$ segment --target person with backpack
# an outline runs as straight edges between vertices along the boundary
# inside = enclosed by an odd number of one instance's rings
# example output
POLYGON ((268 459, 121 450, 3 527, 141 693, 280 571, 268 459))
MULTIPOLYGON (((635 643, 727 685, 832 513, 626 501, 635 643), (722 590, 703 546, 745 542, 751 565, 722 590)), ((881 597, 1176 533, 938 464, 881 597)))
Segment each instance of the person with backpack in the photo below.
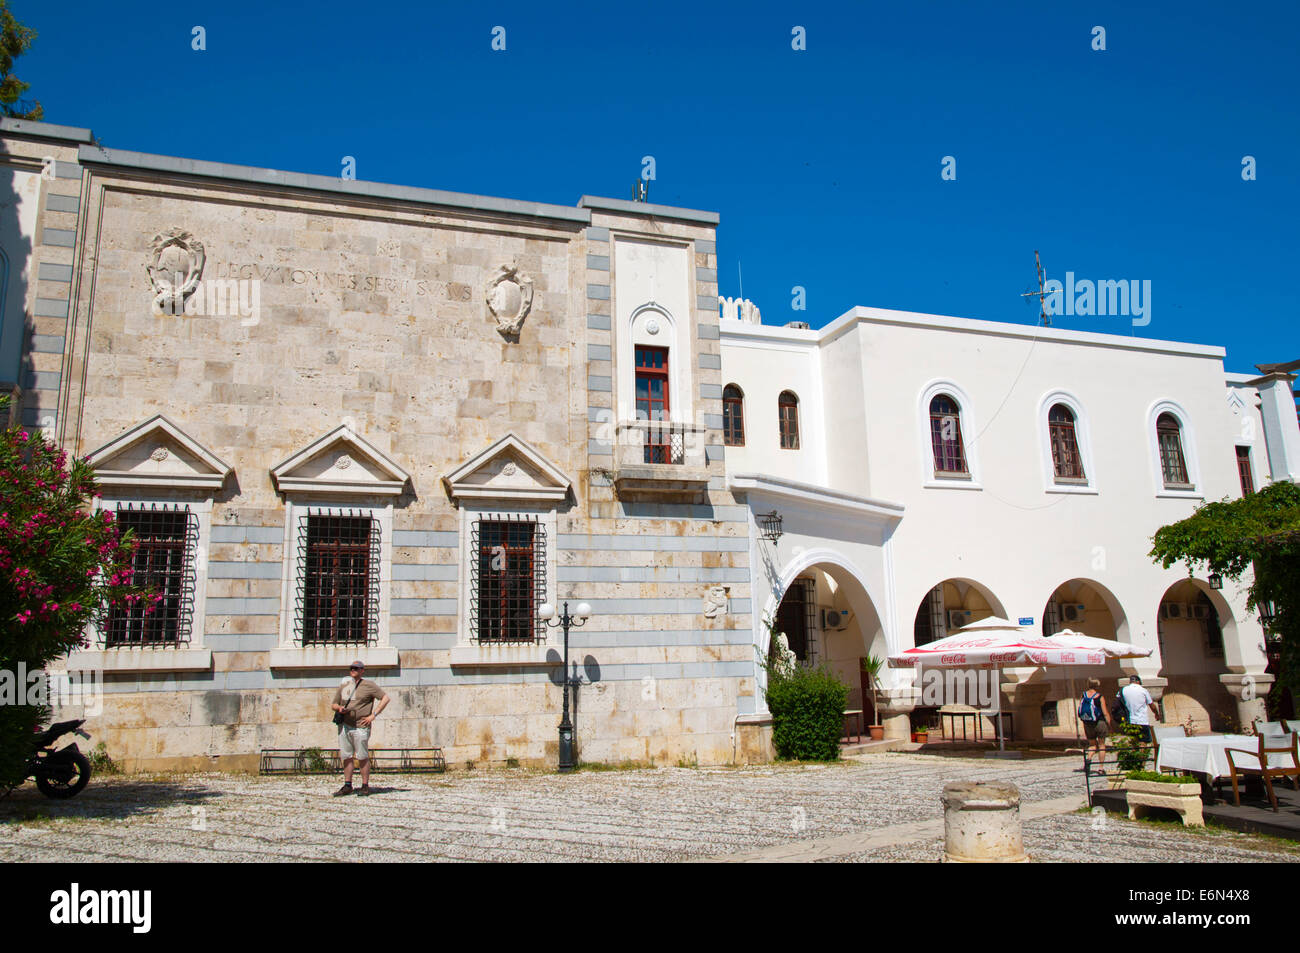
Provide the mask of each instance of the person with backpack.
POLYGON ((1109 733, 1110 716, 1106 700, 1100 691, 1100 680, 1096 678, 1089 678, 1087 687, 1081 699, 1078 710, 1078 718, 1083 724, 1086 738, 1093 744, 1095 764, 1104 774, 1104 766, 1106 750, 1106 740, 1109 733))

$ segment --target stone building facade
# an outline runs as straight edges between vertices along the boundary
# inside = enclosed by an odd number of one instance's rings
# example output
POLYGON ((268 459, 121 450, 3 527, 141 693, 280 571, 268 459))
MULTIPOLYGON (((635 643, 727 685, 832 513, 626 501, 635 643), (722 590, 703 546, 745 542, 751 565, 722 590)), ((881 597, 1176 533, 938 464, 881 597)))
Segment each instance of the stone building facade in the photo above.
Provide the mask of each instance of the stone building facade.
POLYGON ((571 208, 101 149, 86 131, 6 119, 0 127, 4 181, 20 194, 2 234, 10 273, 0 353, 20 394, 22 418, 96 466, 108 506, 153 546, 150 568, 169 590, 158 617, 112 616, 67 668, 103 672, 104 706, 87 727, 128 768, 255 768, 260 750, 335 746, 328 699, 354 656, 394 698, 375 733, 377 747, 442 747, 449 761, 553 761, 560 700, 560 632, 535 624, 541 602, 590 602, 592 618, 571 633, 581 759, 724 762, 765 753, 738 716, 755 712, 747 511, 725 487, 714 213, 587 197, 571 208))

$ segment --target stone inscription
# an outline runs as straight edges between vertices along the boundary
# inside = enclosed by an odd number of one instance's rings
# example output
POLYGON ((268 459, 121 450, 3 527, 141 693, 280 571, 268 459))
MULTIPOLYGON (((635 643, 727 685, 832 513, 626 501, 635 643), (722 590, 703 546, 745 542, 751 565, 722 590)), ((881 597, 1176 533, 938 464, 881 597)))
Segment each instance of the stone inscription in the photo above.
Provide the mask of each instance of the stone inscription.
POLYGON ((223 261, 215 263, 215 278, 258 280, 265 283, 297 286, 306 288, 367 293, 381 293, 439 297, 451 301, 470 302, 473 296, 471 286, 463 283, 338 272, 299 268, 283 265, 223 261))

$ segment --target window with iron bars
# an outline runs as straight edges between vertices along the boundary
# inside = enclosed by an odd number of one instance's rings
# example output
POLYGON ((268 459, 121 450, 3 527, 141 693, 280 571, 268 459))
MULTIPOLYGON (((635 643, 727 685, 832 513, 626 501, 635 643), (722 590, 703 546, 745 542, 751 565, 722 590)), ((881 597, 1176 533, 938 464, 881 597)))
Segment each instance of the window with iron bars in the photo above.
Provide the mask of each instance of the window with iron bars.
POLYGON ((150 598, 109 608, 101 632, 101 642, 108 648, 141 645, 186 645, 190 640, 195 591, 195 560, 199 530, 197 516, 186 506, 154 504, 123 504, 116 507, 115 518, 121 530, 131 532, 137 545, 132 561, 133 583, 150 589, 162 598, 156 601, 150 598))
POLYGON ((1060 604, 1054 597, 1046 604, 1041 629, 1043 637, 1053 636, 1062 630, 1060 604))
POLYGON ((918 647, 945 637, 947 633, 943 587, 940 583, 926 594, 918 608, 914 621, 914 644, 918 647))
POLYGON ((379 609, 379 574, 381 539, 379 522, 370 515, 350 513, 309 512, 300 518, 298 527, 299 569, 297 586, 299 627, 298 638, 303 645, 372 644, 377 641, 379 609))
POLYGON ((543 525, 535 519, 513 514, 484 516, 473 522, 471 532, 471 579, 470 612, 471 640, 481 643, 540 643, 545 641, 546 626, 537 618, 537 611, 546 598, 546 533, 543 525))

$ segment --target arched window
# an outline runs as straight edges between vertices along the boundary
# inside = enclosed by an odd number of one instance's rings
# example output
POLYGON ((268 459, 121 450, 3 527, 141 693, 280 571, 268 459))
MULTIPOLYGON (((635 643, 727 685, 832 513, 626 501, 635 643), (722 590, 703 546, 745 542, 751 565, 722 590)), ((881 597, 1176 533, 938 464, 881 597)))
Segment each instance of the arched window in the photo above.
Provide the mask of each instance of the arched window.
POLYGON ((1050 446, 1055 477, 1058 481, 1081 481, 1086 479, 1082 458, 1077 441, 1075 414, 1063 404, 1058 403, 1051 407, 1048 418, 1050 446))
POLYGON ((969 476, 969 471, 966 462, 961 431, 960 408, 956 400, 945 394, 938 394, 930 402, 930 425, 935 475, 956 475, 969 476))
POLYGON ((1156 426, 1158 449, 1163 479, 1165 487, 1190 487, 1190 482, 1181 440, 1180 426, 1178 420, 1171 413, 1163 413, 1158 417, 1156 426))
POLYGON ((728 446, 744 446, 745 442, 744 425, 743 394, 739 387, 733 384, 728 384, 723 391, 723 428, 724 444, 728 446))
POLYGON ((784 391, 780 394, 778 404, 780 436, 780 445, 782 449, 799 449, 798 397, 792 392, 784 391))

